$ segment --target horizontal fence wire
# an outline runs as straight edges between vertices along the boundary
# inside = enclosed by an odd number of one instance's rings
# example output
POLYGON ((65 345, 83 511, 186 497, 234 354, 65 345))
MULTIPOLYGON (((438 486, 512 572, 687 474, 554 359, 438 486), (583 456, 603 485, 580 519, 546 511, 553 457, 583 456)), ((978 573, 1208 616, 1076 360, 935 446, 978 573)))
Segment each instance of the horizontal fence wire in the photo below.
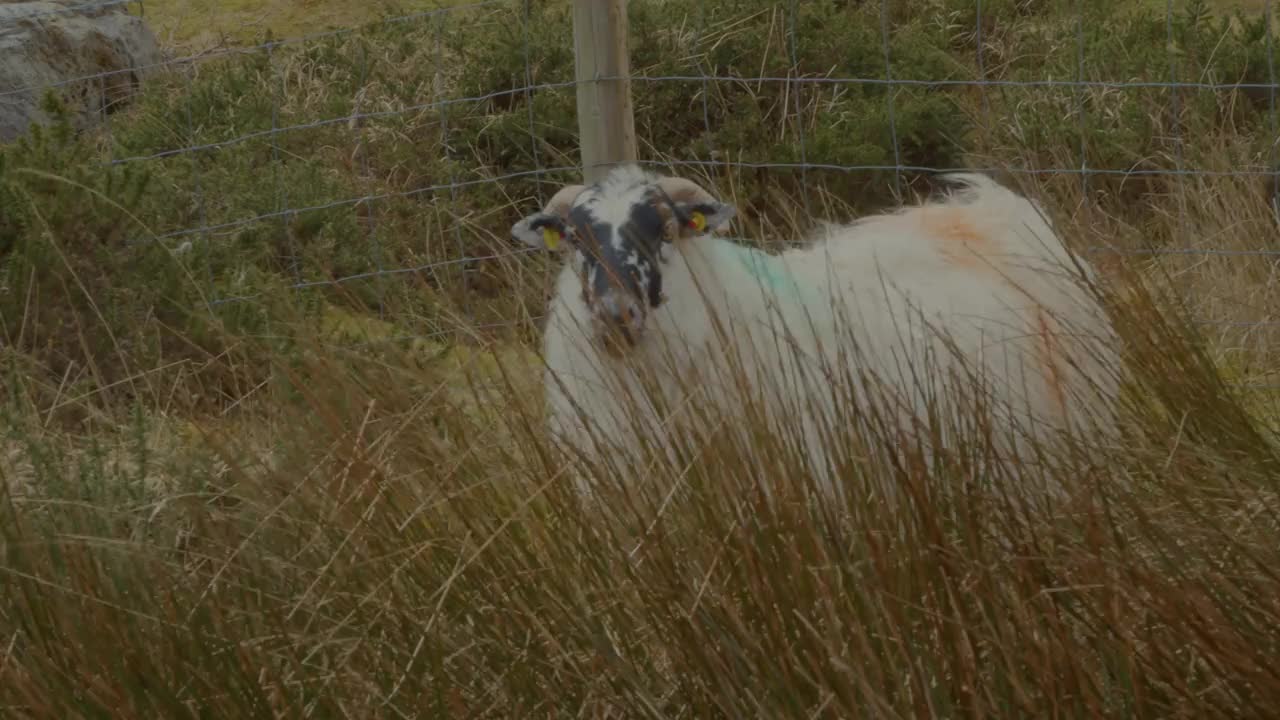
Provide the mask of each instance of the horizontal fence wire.
MULTIPOLYGON (((885 88, 891 145, 886 156, 893 162, 833 163, 798 122, 800 159, 740 160, 692 157, 679 147, 657 148, 664 160, 640 159, 642 166, 712 170, 765 170, 798 173, 807 189, 817 173, 892 173, 900 185, 903 173, 936 174, 965 171, 1044 177, 1078 177, 1087 196, 1091 178, 1265 178, 1280 197, 1280 166, 1276 161, 1278 137, 1273 138, 1264 164, 1226 168, 1191 167, 1182 151, 1187 139, 1180 134, 1177 100, 1182 93, 1265 93, 1269 99, 1269 122, 1274 136, 1280 129, 1275 99, 1279 84, 1274 69, 1270 0, 1265 4, 1267 81, 1226 82, 1212 77, 1178 78, 1171 58, 1169 79, 1093 80, 1085 76, 1084 3, 1077 2, 1078 67, 1075 78, 992 78, 994 63, 983 52, 991 33, 984 25, 982 3, 976 3, 976 79, 899 77, 892 71, 900 50, 891 45, 895 19, 887 0, 881 0, 878 53, 884 54, 883 76, 847 76, 799 68, 800 53, 808 36, 798 30, 800 2, 783 0, 772 4, 788 27, 789 74, 727 75, 699 55, 692 73, 649 72, 641 67, 629 78, 634 85, 688 85, 689 114, 699 116, 709 137, 715 137, 708 100, 717 87, 783 85, 799 109, 801 89, 885 88), (940 166, 916 164, 904 158, 902 116, 895 99, 902 90, 978 90, 989 109, 989 93, 1002 90, 1058 90, 1074 92, 1080 142, 1077 166, 940 166), (1091 167, 1085 140, 1089 119, 1083 92, 1161 91, 1170 95, 1176 162, 1173 168, 1137 160, 1127 167, 1091 167)), ((84 75, 41 86, 0 88, 0 102, 120 77, 142 78, 142 94, 153 77, 182 75, 189 102, 197 91, 195 76, 210 63, 260 56, 268 57, 267 72, 273 72, 286 54, 365 32, 487 12, 520 31, 508 40, 523 52, 524 66, 508 86, 477 94, 450 94, 447 88, 432 92, 430 100, 363 108, 358 98, 351 99, 351 110, 293 122, 283 121, 283 78, 271 99, 271 127, 197 142, 197 119, 190 114, 170 146, 111 155, 94 161, 104 167, 144 166, 188 157, 209 158, 248 144, 270 142, 274 165, 284 163, 281 145, 287 138, 327 128, 359 128, 348 136, 351 152, 367 151, 365 129, 371 123, 428 114, 440 115, 448 175, 402 189, 367 183, 366 192, 308 201, 278 178, 274 209, 241 217, 217 217, 218 198, 210 197, 204 170, 193 177, 201 222, 130 238, 130 244, 179 241, 179 251, 190 251, 198 240, 206 250, 264 223, 275 223, 273 232, 287 233, 287 224, 307 215, 345 209, 365 214, 362 219, 372 238, 368 268, 324 278, 305 278, 295 263, 290 290, 332 288, 356 282, 419 275, 528 256, 535 251, 517 246, 479 252, 460 242, 454 257, 395 267, 382 263, 389 201, 440 196, 440 207, 451 208, 461 192, 531 181, 539 202, 549 195, 542 183, 578 175, 583 169, 562 157, 548 163, 548 120, 539 120, 534 99, 555 92, 573 93, 578 83, 571 77, 545 77, 531 61, 531 0, 482 0, 387 17, 369 24, 218 48, 148 64, 84 75), (527 105, 520 151, 533 156, 533 167, 515 170, 472 163, 448 138, 467 118, 465 110, 520 103, 527 105)), ((1089 248, 1093 251, 1154 256, 1187 256, 1280 259, 1279 246, 1254 248, 1172 247, 1089 248)), ((23 14, 0 12, 0 25, 40 24, 70 13, 142 11, 139 0, 101 0, 23 14)), ((256 302, 262 292, 221 292, 211 264, 208 279, 212 307, 256 302)), ((1227 328, 1280 326, 1280 320, 1199 319, 1202 324, 1227 328)), ((468 60, 436 53, 437 76, 484 69, 456 67, 468 60)), ((444 235, 461 233, 465 219, 456 219, 451 229, 422 227, 422 233, 438 232, 437 244, 446 243, 444 235)), ((376 70, 376 59, 362 59, 359 96, 369 87, 365 74, 376 70)), ((1168 3, 1169 43, 1173 43, 1173 3, 1168 3)), ((566 36, 555 41, 573 45, 566 36)))
MULTIPOLYGON (((252 44, 221 47, 194 54, 107 71, 82 75, 52 83, 0 90, 0 98, 32 92, 37 92, 115 76, 152 72, 169 68, 258 53, 271 50, 348 36, 379 27, 421 21, 447 14, 503 5, 510 5, 512 0, 479 0, 447 7, 390 17, 372 23, 326 31, 310 33, 252 44)), ((75 13, 75 7, 69 6, 42 13, 6 16, 0 14, 0 19, 15 25, 22 21, 75 13)), ((109 0, 88 5, 94 10, 115 8, 121 6, 142 6, 144 0, 109 0)))

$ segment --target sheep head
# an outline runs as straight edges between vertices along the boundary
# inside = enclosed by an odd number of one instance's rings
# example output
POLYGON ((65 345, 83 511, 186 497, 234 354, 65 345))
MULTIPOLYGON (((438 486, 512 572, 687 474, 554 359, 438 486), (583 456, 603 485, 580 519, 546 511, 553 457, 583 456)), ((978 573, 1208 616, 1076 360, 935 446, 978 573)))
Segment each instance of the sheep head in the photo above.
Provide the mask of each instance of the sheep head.
POLYGON ((699 185, 687 179, 657 175, 632 166, 621 166, 592 186, 572 185, 559 190, 543 210, 525 217, 512 227, 513 237, 532 246, 572 253, 571 263, 581 283, 581 298, 590 310, 596 333, 612 351, 634 346, 641 340, 650 312, 663 304, 662 276, 672 245, 726 229, 735 212, 733 206, 718 200, 699 185))

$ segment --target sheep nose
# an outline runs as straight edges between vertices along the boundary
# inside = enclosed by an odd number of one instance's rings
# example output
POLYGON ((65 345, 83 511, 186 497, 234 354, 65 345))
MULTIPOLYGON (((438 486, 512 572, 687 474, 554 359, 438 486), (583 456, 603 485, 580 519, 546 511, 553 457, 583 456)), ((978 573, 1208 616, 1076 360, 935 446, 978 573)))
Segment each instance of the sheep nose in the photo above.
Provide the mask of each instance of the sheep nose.
POLYGON ((628 324, 618 321, 611 326, 611 330, 615 334, 629 345, 633 346, 636 344, 637 338, 628 324))
POLYGON ((607 296, 601 300, 598 316, 603 331, 612 334, 616 333, 629 344, 633 345, 637 342, 643 315, 637 303, 625 300, 620 302, 613 296, 607 296))
POLYGON ((604 323, 609 330, 620 333, 623 338, 630 342, 634 342, 632 330, 634 318, 633 314, 629 309, 623 308, 617 312, 613 312, 605 314, 604 319, 604 323))

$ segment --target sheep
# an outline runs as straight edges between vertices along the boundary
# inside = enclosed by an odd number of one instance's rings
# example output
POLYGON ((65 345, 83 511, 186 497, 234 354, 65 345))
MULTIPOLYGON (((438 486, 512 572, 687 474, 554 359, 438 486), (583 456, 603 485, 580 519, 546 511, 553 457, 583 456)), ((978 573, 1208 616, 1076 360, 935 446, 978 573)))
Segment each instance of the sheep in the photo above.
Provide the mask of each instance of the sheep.
MULTIPOLYGON (((1008 428, 1029 417, 1033 426, 1059 432, 1102 416, 1116 389, 1108 373, 1115 362, 1115 338, 1098 301, 1067 271, 1074 261, 1035 204, 979 173, 958 173, 943 178, 952 191, 940 199, 827 228, 809 241, 775 255, 748 248, 724 236, 737 211, 693 181, 622 165, 595 184, 564 186, 543 208, 512 225, 513 239, 568 256, 555 282, 544 333, 545 390, 552 428, 568 446, 588 455, 629 448, 672 431, 659 407, 675 408, 691 386, 735 416, 743 411, 741 394, 713 384, 732 360, 779 422, 802 422, 816 473, 826 490, 838 491, 827 448, 818 440, 820 423, 843 416, 829 373, 806 371, 807 364, 856 365, 860 376, 898 399, 899 427, 906 429, 928 406, 932 392, 919 383, 919 361, 930 357, 934 375, 956 374, 991 390, 1008 428), (646 390, 666 404, 647 401, 645 414, 634 413, 634 400, 646 390), (858 346, 850 355, 842 331, 858 346)), ((1093 270, 1076 261, 1087 282, 1095 278, 1093 270)), ((1014 433, 1014 449, 1032 435, 1014 433)))

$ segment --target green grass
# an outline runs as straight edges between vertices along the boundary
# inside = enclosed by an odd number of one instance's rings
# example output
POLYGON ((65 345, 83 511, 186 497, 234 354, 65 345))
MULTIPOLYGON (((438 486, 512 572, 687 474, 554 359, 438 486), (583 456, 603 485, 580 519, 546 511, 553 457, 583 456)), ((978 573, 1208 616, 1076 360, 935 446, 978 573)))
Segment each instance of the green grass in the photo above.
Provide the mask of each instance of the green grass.
MULTIPOLYGON (((1227 172, 1271 170, 1269 96, 1250 92, 1182 91, 1175 119, 1168 89, 899 88, 890 125, 885 87, 737 83, 636 83, 643 159, 798 160, 846 164, 892 163, 895 135, 905 165, 1078 168, 1082 142, 1090 168, 1210 170, 1204 176, 1005 176, 1043 201, 1066 239, 1093 254, 1109 281, 1131 380, 1120 439, 1063 449, 1053 476, 1081 487, 1080 496, 1044 510, 977 469, 992 451, 979 414, 954 454, 898 464, 870 464, 863 454, 892 441, 848 423, 831 429, 850 488, 841 502, 811 503, 798 435, 762 432, 750 415, 734 421, 756 434, 749 448, 729 433, 679 439, 679 466, 574 468, 603 483, 601 503, 583 503, 542 422, 536 343, 550 265, 542 257, 512 256, 506 228, 573 173, 486 180, 576 162, 571 88, 436 105, 442 99, 487 95, 526 83, 553 84, 572 77, 568 18, 562 3, 532 3, 530 49, 510 8, 387 26, 204 62, 190 75, 155 75, 139 98, 110 117, 110 133, 78 135, 62 124, 0 151, 0 705, 12 717, 1064 717, 1266 717, 1280 698, 1276 392, 1277 291, 1272 262, 1248 252, 1273 247, 1277 226, 1265 177, 1227 172), (417 271, 291 290, 295 282, 362 276, 374 264, 417 271), (229 227, 156 241, 203 224, 229 227), (159 156, 110 168, 97 160, 159 156), (466 267, 448 263, 463 253, 486 258, 466 267), (318 207, 242 224, 260 213, 318 207), (209 298, 252 298, 208 308, 209 298)), ((643 75, 785 76, 793 70, 784 7, 760 0, 708 0, 704 16, 694 4, 632 2, 634 70, 643 75)), ((765 244, 810 230, 803 208, 838 221, 929 190, 928 174, 737 168, 684 171, 739 205, 745 240, 765 244)), ((985 72, 1002 80, 1072 78, 1079 68, 1074 3, 986 3, 985 72)), ((248 6, 146 3, 147 12, 179 51, 215 46, 211 28, 240 40, 304 33, 368 17, 353 4, 266 3, 264 25, 244 26, 248 6)), ((977 77, 971 2, 920 0, 892 8, 894 78, 977 77)), ((878 77, 885 70, 878 3, 801 3, 797 71, 811 76, 878 77)), ((1164 80, 1170 72, 1165 17, 1098 1, 1086 3, 1086 78, 1164 80)), ((1173 26, 1178 77, 1266 82, 1265 35, 1247 14, 1224 26, 1181 4, 1173 26)))
POLYGON ((142 11, 150 26, 167 47, 196 52, 224 45, 242 45, 261 40, 267 34, 277 38, 288 38, 357 26, 391 16, 406 15, 464 4, 464 0, 381 0, 362 2, 340 2, 329 0, 220 0, 214 2, 198 2, 191 0, 147 0, 142 11))

